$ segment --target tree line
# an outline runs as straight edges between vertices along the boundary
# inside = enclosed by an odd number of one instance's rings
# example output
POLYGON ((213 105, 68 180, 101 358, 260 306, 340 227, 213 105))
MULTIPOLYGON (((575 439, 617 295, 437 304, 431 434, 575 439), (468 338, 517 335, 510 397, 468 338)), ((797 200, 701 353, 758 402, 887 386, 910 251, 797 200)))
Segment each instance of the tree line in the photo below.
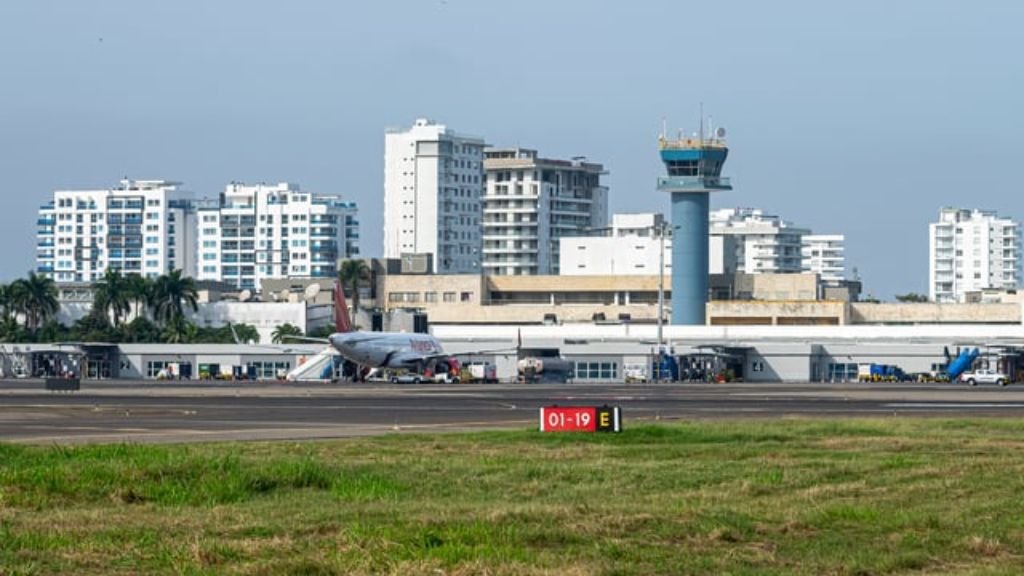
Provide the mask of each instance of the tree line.
POLYGON ((108 269, 102 278, 92 284, 93 299, 90 313, 68 326, 56 320, 60 306, 57 286, 51 278, 31 272, 25 277, 0 286, 0 342, 57 342, 64 341, 162 343, 233 343, 236 337, 241 341, 259 341, 259 335, 254 326, 243 324, 214 328, 200 327, 186 318, 186 310, 198 311, 198 295, 194 279, 177 270, 151 279, 134 273, 122 274, 118 269, 108 269))
MULTIPOLYGON (((215 328, 197 326, 186 317, 186 310, 198 311, 198 293, 194 278, 183 276, 180 269, 151 279, 135 273, 122 274, 120 270, 109 268, 100 279, 92 283, 92 305, 90 313, 68 326, 56 320, 60 308, 57 285, 50 277, 29 272, 27 276, 5 284, 0 283, 0 342, 44 343, 65 341, 127 343, 228 343, 258 341, 259 335, 255 327, 242 323, 215 328)), ((359 309, 359 287, 372 280, 372 273, 364 260, 350 259, 341 263, 337 279, 349 294, 353 320, 359 309)), ((289 337, 303 335, 299 327, 286 323, 276 327, 271 337, 275 343, 288 341, 289 337)), ((326 337, 333 331, 332 327, 325 326, 306 334, 315 337, 326 337)))

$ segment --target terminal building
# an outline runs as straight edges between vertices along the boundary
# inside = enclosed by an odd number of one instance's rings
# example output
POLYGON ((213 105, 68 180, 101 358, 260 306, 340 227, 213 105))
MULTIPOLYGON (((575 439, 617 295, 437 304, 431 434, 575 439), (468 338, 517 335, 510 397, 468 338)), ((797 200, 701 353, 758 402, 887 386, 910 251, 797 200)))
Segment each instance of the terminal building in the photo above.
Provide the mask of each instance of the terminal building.
MULTIPOLYGON (((654 378, 660 350, 678 360, 683 380, 725 374, 748 381, 835 381, 856 379, 859 363, 895 364, 908 372, 936 372, 963 348, 980 348, 979 366, 993 366, 1020 378, 1024 333, 1021 298, 1015 292, 987 293, 978 303, 877 303, 822 299, 817 291, 819 280, 814 274, 749 274, 712 276, 704 326, 665 326, 660 339, 655 323, 659 289, 657 276, 493 276, 402 273, 401 262, 372 261, 372 281, 362 289, 356 324, 368 330, 431 331, 451 353, 485 350, 510 350, 462 358, 467 362, 494 362, 501 380, 517 378, 517 360, 525 356, 542 358, 552 381, 619 381, 642 374, 654 378)), ((261 343, 228 345, 148 345, 91 343, 78 346, 83 374, 94 377, 150 377, 169 364, 191 366, 194 375, 217 369, 253 366, 258 378, 272 378, 308 359, 319 348, 269 344, 272 327, 286 321, 308 330, 333 322, 331 284, 326 280, 281 279, 265 281, 263 292, 244 302, 225 288, 210 287, 195 321, 207 325, 232 319, 257 325, 261 343)), ((50 345, 16 345, 0 348, 5 374, 62 351, 50 345)))

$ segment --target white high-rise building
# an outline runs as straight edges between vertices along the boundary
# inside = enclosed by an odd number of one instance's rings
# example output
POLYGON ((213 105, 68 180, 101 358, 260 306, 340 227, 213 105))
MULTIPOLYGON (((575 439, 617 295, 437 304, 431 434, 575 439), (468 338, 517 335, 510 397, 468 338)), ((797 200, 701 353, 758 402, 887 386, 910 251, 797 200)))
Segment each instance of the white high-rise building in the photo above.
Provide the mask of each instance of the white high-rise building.
POLYGON ((929 224, 929 298, 936 302, 963 302, 966 292, 987 289, 1012 289, 1017 287, 1020 270, 1020 225, 1011 219, 998 217, 995 212, 989 211, 948 208, 941 208, 938 222, 929 224))
POLYGON ((817 273, 822 283, 835 284, 845 280, 845 235, 834 234, 828 235, 819 235, 809 234, 802 237, 802 268, 804 272, 817 273))
POLYGON ((389 130, 385 135, 384 220, 384 257, 399 258, 404 254, 429 253, 433 255, 434 272, 441 274, 479 273, 481 269, 481 197, 483 190, 483 154, 484 142, 481 138, 463 135, 425 119, 417 119, 410 130, 389 130))
POLYGON ((177 269, 190 276, 195 274, 195 235, 192 209, 186 193, 179 189, 180 183, 160 180, 132 180, 124 179, 118 188, 87 190, 59 190, 54 192, 52 201, 40 207, 37 223, 37 272, 60 282, 91 282, 100 278, 108 268, 118 269, 127 274, 134 273, 149 277, 155 277, 177 269))
MULTIPOLYGON (((662 227, 665 222, 662 214, 651 213, 613 214, 612 224, 607 234, 599 236, 565 237, 560 239, 560 275, 658 275, 662 253, 659 232, 664 229, 667 235, 669 226, 662 227)), ((667 236, 664 240, 664 261, 666 278, 671 276, 671 238, 667 236)))
POLYGON ((488 148, 485 152, 486 187, 483 198, 483 267, 485 273, 495 275, 518 275, 559 274, 559 240, 565 237, 591 233, 592 229, 606 227, 608 212, 608 189, 600 184, 600 176, 605 173, 602 165, 577 159, 563 160, 540 158, 535 150, 520 148, 488 148))
MULTIPOLYGON (((711 269, 720 268, 727 272, 752 273, 798 273, 802 271, 802 238, 810 233, 808 229, 797 228, 777 216, 764 214, 760 209, 742 208, 712 210, 710 217, 710 234, 713 244, 716 237, 731 237, 734 242, 732 247, 735 260, 735 270, 725 270, 725 266, 711 262, 711 269)), ((723 258, 728 257, 723 252, 723 258)))
POLYGON ((261 290, 261 280, 285 278, 333 278, 336 274, 338 261, 359 255, 357 206, 336 196, 315 195, 301 190, 297 184, 289 183, 248 185, 240 183, 230 183, 217 202, 202 206, 197 210, 198 242, 198 279, 223 281, 244 289, 261 290))
MULTIPOLYGON (((712 211, 709 244, 709 274, 758 273, 791 273, 816 272, 823 283, 833 284, 845 279, 844 235, 811 235, 808 230, 793 227, 776 216, 764 216, 760 210, 742 209, 712 211)), ((561 240, 560 273, 564 275, 652 275, 658 273, 660 242, 656 232, 665 220, 661 214, 641 213, 637 214, 614 214, 607 234, 565 238, 561 240)), ((671 272, 671 224, 665 227, 665 270, 671 272)))

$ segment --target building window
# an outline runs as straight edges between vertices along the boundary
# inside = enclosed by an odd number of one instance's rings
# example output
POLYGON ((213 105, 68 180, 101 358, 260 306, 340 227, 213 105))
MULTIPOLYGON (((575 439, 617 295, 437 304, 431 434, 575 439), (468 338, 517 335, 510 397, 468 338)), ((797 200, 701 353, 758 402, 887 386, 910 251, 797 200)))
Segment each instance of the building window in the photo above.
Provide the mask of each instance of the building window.
POLYGON ((287 361, 257 361, 255 362, 249 362, 247 366, 255 369, 257 379, 276 379, 283 378, 291 370, 291 363, 287 361))
POLYGON ((576 362, 574 366, 573 378, 580 380, 614 380, 618 378, 618 362, 576 362))
POLYGON ((437 292, 424 292, 424 301, 428 303, 437 303, 437 292))
POLYGON ((464 303, 467 302, 471 302, 473 293, 471 292, 461 292, 460 295, 460 301, 464 303))
POLYGON ((169 363, 168 361, 149 361, 147 363, 146 378, 157 378, 160 372, 166 368, 169 363))
POLYGON ((455 292, 443 292, 443 302, 448 303, 454 303, 456 300, 456 296, 455 292))

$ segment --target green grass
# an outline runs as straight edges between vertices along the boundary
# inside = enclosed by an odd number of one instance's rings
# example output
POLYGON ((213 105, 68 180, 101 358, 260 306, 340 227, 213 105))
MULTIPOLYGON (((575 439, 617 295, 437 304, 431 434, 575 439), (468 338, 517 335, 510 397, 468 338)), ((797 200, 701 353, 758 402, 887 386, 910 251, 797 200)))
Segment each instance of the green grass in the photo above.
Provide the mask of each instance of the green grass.
POLYGON ((619 435, 543 435, 530 431, 431 436, 395 436, 322 442, 135 446, 37 447, 0 444, 0 575, 43 574, 581 574, 1018 574, 1024 572, 1024 423, 1013 420, 921 420, 835 420, 729 421, 634 427, 619 435))

